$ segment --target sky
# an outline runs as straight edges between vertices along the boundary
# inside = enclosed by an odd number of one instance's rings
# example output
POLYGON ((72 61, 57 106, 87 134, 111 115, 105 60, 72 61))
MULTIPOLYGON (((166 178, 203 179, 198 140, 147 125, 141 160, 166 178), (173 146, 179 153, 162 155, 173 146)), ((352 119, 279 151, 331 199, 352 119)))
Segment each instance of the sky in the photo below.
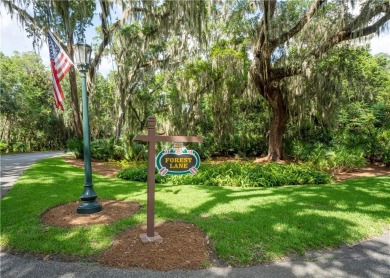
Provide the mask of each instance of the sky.
MULTIPOLYGON (((27 34, 21 25, 17 22, 16 18, 11 19, 11 18, 5 11, 3 7, 0 7, 0 51, 4 53, 7 56, 11 56, 14 51, 23 52, 34 51, 32 44, 32 39, 27 37, 27 34)), ((390 54, 390 33, 382 35, 379 37, 375 36, 371 41, 371 53, 375 55, 382 52, 385 53, 390 54)), ((114 67, 112 62, 109 58, 103 59, 99 68, 99 70, 105 77, 114 67)), ((49 53, 46 41, 38 51, 45 65, 49 66, 49 53)), ((94 27, 90 27, 87 31, 86 36, 86 41, 88 44, 92 44, 92 39, 95 35, 94 27)))
MULTIPOLYGON (((7 56, 12 56, 14 51, 23 52, 34 51, 32 42, 32 38, 28 38, 26 33, 20 23, 18 23, 16 18, 12 18, 7 14, 2 6, 0 8, 0 51, 4 53, 7 56)), ((49 50, 47 45, 45 41, 40 49, 35 50, 41 56, 43 63, 49 67, 50 63, 49 54, 49 50)), ((99 71, 105 76, 114 68, 111 60, 107 58, 103 58, 101 63, 99 67, 99 71)), ((91 45, 93 42, 92 38, 96 35, 95 31, 93 26, 87 29, 86 38, 86 43, 91 45)))

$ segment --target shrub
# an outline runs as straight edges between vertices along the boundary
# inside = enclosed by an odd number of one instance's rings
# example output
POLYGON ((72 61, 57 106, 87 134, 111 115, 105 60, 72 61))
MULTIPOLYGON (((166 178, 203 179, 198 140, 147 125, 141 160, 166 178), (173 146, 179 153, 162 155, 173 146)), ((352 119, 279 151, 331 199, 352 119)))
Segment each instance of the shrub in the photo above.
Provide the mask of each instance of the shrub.
POLYGON ((329 146, 320 142, 312 143, 305 143, 299 140, 294 140, 291 145, 291 155, 295 160, 304 162, 313 169, 321 171, 334 171, 345 170, 362 167, 367 164, 366 153, 362 148, 349 148, 343 145, 329 146))
POLYGON ((129 161, 136 161, 145 160, 147 157, 147 144, 142 144, 131 140, 135 137, 134 136, 133 134, 130 134, 125 137, 120 139, 119 144, 116 151, 119 155, 119 150, 121 153, 122 158, 123 158, 129 161))
MULTIPOLYGON (((121 171, 117 174, 118 177, 127 180, 143 182, 147 182, 147 166, 137 166, 135 167, 130 167, 125 169, 121 171)), ((157 174, 157 169, 155 172, 155 182, 157 183, 161 183, 166 182, 166 177, 162 177, 161 175, 157 174)))
POLYGON ((308 144, 303 142, 302 140, 293 139, 290 146, 289 147, 289 151, 292 158, 296 161, 303 160, 301 161, 306 161, 308 157, 308 153, 307 149, 308 144))
POLYGON ((384 129, 379 131, 377 136, 378 148, 378 155, 380 156, 381 160, 385 165, 389 167, 390 165, 390 130, 386 130, 384 129))
POLYGON ((364 166, 368 163, 365 157, 365 153, 363 150, 359 149, 348 149, 344 147, 336 147, 335 150, 334 156, 332 158, 334 162, 335 167, 339 170, 347 170, 355 168, 359 168, 364 166))
POLYGON ((214 156, 218 153, 218 146, 212 134, 208 134, 208 135, 204 137, 204 141, 200 144, 196 143, 190 143, 186 144, 187 149, 191 149, 196 151, 199 155, 202 160, 208 159, 214 156))
POLYGON ((0 152, 3 153, 7 150, 7 143, 3 141, 0 141, 0 152))
POLYGON ((83 142, 83 140, 77 139, 69 139, 66 144, 67 144, 67 149, 70 151, 74 152, 76 158, 81 159, 84 157, 83 142))
MULTIPOLYGON (((273 163, 262 165, 245 162, 235 163, 230 163, 212 164, 206 163, 202 164, 196 175, 170 176, 161 177, 160 175, 156 174, 156 182, 172 184, 189 184, 198 185, 221 186, 252 187, 265 187, 287 185, 312 184, 323 184, 331 181, 329 175, 313 170, 306 166, 292 164, 288 165, 282 165, 273 163)), ((118 177, 129 180, 140 181, 147 182, 147 172, 146 167, 132 167, 124 170, 118 174, 118 177)))
POLYGON ((109 159, 113 158, 114 154, 114 146, 112 140, 106 139, 99 139, 92 141, 90 145, 91 153, 91 158, 98 160, 104 161, 108 161, 109 159))
POLYGON ((30 151, 30 150, 27 144, 23 142, 17 142, 12 145, 12 151, 15 152, 25 152, 30 151))
POLYGON ((121 171, 117 174, 118 177, 127 180, 138 181, 142 182, 146 182, 147 180, 147 167, 131 167, 133 168, 128 168, 121 171))

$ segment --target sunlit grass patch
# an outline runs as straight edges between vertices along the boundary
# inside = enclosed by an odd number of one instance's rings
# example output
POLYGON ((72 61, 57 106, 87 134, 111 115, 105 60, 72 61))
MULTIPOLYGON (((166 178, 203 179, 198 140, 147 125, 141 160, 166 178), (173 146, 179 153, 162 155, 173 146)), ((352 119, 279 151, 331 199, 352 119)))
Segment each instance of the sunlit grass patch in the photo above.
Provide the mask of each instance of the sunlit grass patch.
MULTIPOLYGON (((319 185, 290 186, 271 188, 245 188, 156 184, 156 221, 177 220, 194 223, 204 230, 220 258, 234 265, 244 265, 273 260, 294 253, 303 253, 311 249, 319 249, 357 241, 382 232, 389 228, 390 210, 390 177, 376 177, 351 180, 336 184, 319 185)), ((94 175, 93 180, 96 192, 100 198, 141 202, 142 207, 138 213, 131 217, 123 219, 111 225, 95 225, 86 227, 64 228, 51 227, 41 223, 40 215, 52 207, 78 200, 83 190, 84 177, 83 170, 68 165, 60 157, 41 161, 26 171, 7 195, 1 201, 1 232, 0 243, 2 247, 25 252, 83 256, 98 254, 110 246, 114 238, 127 229, 146 222, 146 183, 126 181, 94 175)))

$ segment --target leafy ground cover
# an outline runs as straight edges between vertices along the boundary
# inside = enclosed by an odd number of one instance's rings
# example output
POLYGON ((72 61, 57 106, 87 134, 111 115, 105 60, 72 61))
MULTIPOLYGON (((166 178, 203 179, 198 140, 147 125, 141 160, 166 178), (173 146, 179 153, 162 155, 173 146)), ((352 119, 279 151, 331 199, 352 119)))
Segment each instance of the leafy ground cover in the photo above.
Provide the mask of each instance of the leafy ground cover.
MULTIPOLYGON (((268 187, 286 185, 319 184, 323 184, 331 182, 331 178, 328 174, 314 170, 304 165, 289 164, 285 165, 276 163, 262 164, 256 164, 252 162, 225 162, 220 164, 208 163, 203 163, 199 169, 199 172, 195 175, 169 176, 164 176, 156 175, 156 182, 161 183, 178 185, 183 184, 218 186, 260 187, 268 187)), ((118 173, 118 177, 128 180, 135 181, 147 181, 147 167, 143 165, 137 167, 132 166, 118 173)))
MULTIPOLYGON (((156 221, 173 220, 194 223, 208 235, 218 257, 231 265, 244 265, 267 261, 296 253, 302 253, 308 250, 337 246, 344 243, 351 243, 384 231, 389 228, 390 218, 390 176, 384 177, 364 178, 345 181, 337 184, 259 188, 215 187, 200 185, 170 185, 158 184, 156 188, 156 221)), ((42 225, 40 215, 52 207, 79 200, 84 180, 83 170, 69 165, 60 158, 54 158, 39 162, 25 172, 13 188, 1 201, 1 247, 24 252, 78 256, 83 257, 99 254, 110 246, 113 240, 130 227, 146 222, 146 185, 142 182, 132 182, 94 175, 94 186, 100 198, 133 201, 141 203, 141 210, 132 217, 122 219, 110 225, 94 225, 86 227, 62 228, 42 225)))

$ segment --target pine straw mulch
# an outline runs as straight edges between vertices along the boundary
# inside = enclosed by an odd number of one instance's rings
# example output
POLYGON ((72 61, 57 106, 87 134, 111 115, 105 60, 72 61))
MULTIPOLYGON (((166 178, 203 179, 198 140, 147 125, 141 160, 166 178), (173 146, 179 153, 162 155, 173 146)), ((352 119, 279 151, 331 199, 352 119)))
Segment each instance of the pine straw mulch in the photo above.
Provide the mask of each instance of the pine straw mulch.
MULTIPOLYGON (((178 222, 166 222, 156 224, 155 230, 163 237, 163 243, 142 243, 138 235, 146 232, 146 227, 143 225, 128 230, 117 238, 109 249, 99 256, 98 262, 110 266, 124 268, 133 267, 148 268, 157 270, 184 269, 190 269, 203 268, 216 263, 217 261, 212 259, 213 253, 209 245, 208 239, 202 231, 193 224, 178 222)), ((101 212, 90 215, 80 215, 76 213, 78 202, 74 202, 58 206, 51 209, 42 215, 42 222, 49 225, 65 227, 84 226, 96 224, 105 224, 107 225, 125 217, 129 217, 137 212, 140 208, 140 204, 132 202, 98 199, 104 208, 101 212)), ((348 172, 334 174, 337 181, 360 177, 366 177, 384 175, 390 175, 390 168, 386 168, 378 165, 371 165, 367 167, 348 172)), ((96 162, 92 161, 92 172, 113 178, 122 168, 112 163, 96 162)), ((65 157, 66 162, 78 167, 83 167, 83 161, 70 157, 65 157)))
POLYGON ((146 225, 139 226, 126 232, 116 239, 112 247, 103 253, 99 260, 100 263, 115 267, 124 268, 136 267, 143 268, 148 268, 158 270, 187 269, 198 269, 211 265, 210 257, 211 251, 209 247, 207 238, 201 230, 193 224, 178 222, 166 222, 155 225, 155 230, 163 239, 163 243, 142 243, 139 237, 140 233, 146 233, 146 225))
MULTIPOLYGON (((110 177, 114 177, 121 169, 122 168, 114 163, 107 162, 93 161, 91 163, 92 168, 92 172, 100 174, 104 176, 110 177)), ((64 156, 64 161, 74 166, 81 167, 79 168, 84 168, 84 161, 81 159, 77 159, 71 156, 66 156, 65 158, 64 156)))
POLYGON ((42 214, 41 219, 42 222, 48 225, 69 228, 77 226, 84 226, 98 224, 110 224, 120 219, 134 215, 139 209, 141 205, 135 202, 131 202, 114 200, 108 200, 98 199, 98 202, 102 205, 103 209, 101 212, 90 214, 78 214, 77 209, 79 202, 74 202, 54 207, 42 214))
POLYGON ((336 181, 341 181, 354 178, 370 177, 383 176, 389 176, 390 174, 390 167, 386 167, 382 165, 379 165, 373 164, 362 168, 350 170, 348 171, 343 171, 335 173, 334 178, 335 176, 336 181))

